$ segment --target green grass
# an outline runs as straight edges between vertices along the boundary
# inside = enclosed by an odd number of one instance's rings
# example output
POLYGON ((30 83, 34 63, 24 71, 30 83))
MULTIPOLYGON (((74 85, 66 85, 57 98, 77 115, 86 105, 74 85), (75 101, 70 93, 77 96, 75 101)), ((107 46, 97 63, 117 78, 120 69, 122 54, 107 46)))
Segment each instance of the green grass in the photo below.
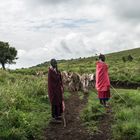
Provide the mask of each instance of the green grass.
POLYGON ((66 91, 64 93, 64 98, 65 100, 69 99, 70 95, 71 96, 70 92, 66 91))
POLYGON ((95 92, 91 91, 90 91, 88 99, 88 102, 86 106, 82 111, 80 117, 81 115, 81 120, 83 121, 83 125, 88 129, 90 133, 96 133, 100 132, 98 128, 100 118, 104 115, 105 111, 103 107, 104 106, 101 106, 97 97, 97 94, 95 92))
MULTIPOLYGON (((140 140, 140 90, 118 89, 117 90, 118 93, 116 93, 113 89, 111 92, 112 94, 111 105, 113 113, 114 119, 113 124, 112 122, 108 122, 112 124, 112 132, 109 133, 113 136, 113 140, 140 140), (119 96, 118 94, 119 92, 119 96)), ((104 108, 100 105, 96 95, 94 92, 90 92, 88 99, 88 102, 86 106, 82 112, 81 113, 81 118, 85 126, 89 131, 91 133, 95 133, 93 134, 100 132, 99 127, 99 122, 103 116, 105 112, 104 108)))
POLYGON ((4 140, 10 140, 17 139, 15 140, 39 139, 37 140, 43 139, 43 131, 42 131, 47 125, 49 121, 50 115, 50 110, 49 103, 47 95, 47 91, 46 80, 44 79, 37 78, 33 76, 25 76, 13 74, 9 74, 8 72, 0 71, 0 138, 4 140))
MULTIPOLYGON (((0 139, 7 140, 14 140, 12 139, 21 140, 33 139, 42 140, 43 138, 43 129, 48 125, 50 117, 50 109, 49 102, 47 94, 47 79, 42 77, 36 77, 36 71, 40 70, 47 74, 49 64, 50 63, 47 62, 31 68, 25 69, 11 70, 7 72, 0 70, 0 139)), ((139 140, 140 138, 140 122, 139 124, 140 116, 140 90, 125 90, 118 90, 122 97, 126 100, 127 104, 125 104, 123 100, 122 101, 118 95, 114 95, 111 101, 113 106, 114 113, 114 117, 113 134, 114 140, 126 140, 124 139, 139 140)), ((106 61, 109 65, 109 73, 111 81, 120 82, 124 83, 128 85, 133 84, 140 84, 140 48, 136 49, 114 53, 106 55, 106 61), (133 57, 133 61, 129 61, 123 62, 122 57, 127 57, 129 54, 133 57)), ((88 103, 85 108, 81 113, 81 118, 88 129, 93 132, 98 132, 98 123, 101 116, 105 113, 104 108, 100 105, 96 95, 94 91, 89 93, 88 103)), ((87 57, 89 58, 84 58, 68 60, 63 60, 59 61, 58 65, 61 71, 63 70, 77 72, 81 74, 84 73, 95 73, 95 69, 96 57, 87 57)), ((70 96, 69 92, 65 92, 64 96, 67 100, 70 96)), ((83 95, 79 92, 79 98, 82 99, 83 95)))
MULTIPOLYGON (((140 52, 140 48, 135 49, 129 50, 114 53, 108 54, 106 56, 106 62, 108 63, 109 67, 109 73, 111 81, 118 82, 120 81, 126 85, 135 84, 139 84, 140 82, 140 55, 139 57, 140 52), (133 61, 129 61, 123 62, 122 57, 126 57, 127 58, 129 54, 133 57, 133 61)), ((95 73, 95 69, 96 67, 95 65, 96 61, 96 57, 94 56, 90 56, 92 57, 75 59, 67 60, 62 60, 58 61, 58 66, 61 71, 65 70, 66 71, 70 71, 80 73, 80 74, 85 73, 95 73)), ((49 62, 45 62, 34 67, 27 69, 19 69, 15 71, 10 71, 13 73, 19 73, 26 74, 35 75, 36 71, 40 70, 47 74, 48 69, 49 65, 49 62)))
MULTIPOLYGON (((49 100, 47 94, 47 78, 45 77, 46 78, 37 77, 29 75, 13 74, 3 71, 0 70, 0 139, 5 140, 30 140, 34 139, 39 140, 44 140, 44 128, 46 128, 49 122, 51 117, 49 100)), ((64 97, 66 99, 68 99, 70 95, 69 92, 65 92, 64 97)))
MULTIPOLYGON (((138 90, 131 90, 117 89, 118 92, 121 96, 123 98, 122 100, 117 94, 113 94, 112 102, 114 115, 114 123, 112 127, 114 140, 125 140, 129 139, 134 140, 139 140, 140 138, 140 91, 138 90), (127 102, 124 102, 123 100, 124 99, 127 102)), ((114 90, 113 92, 115 93, 114 90)))
POLYGON ((78 94, 80 100, 83 100, 84 96, 84 93, 79 91, 78 94))

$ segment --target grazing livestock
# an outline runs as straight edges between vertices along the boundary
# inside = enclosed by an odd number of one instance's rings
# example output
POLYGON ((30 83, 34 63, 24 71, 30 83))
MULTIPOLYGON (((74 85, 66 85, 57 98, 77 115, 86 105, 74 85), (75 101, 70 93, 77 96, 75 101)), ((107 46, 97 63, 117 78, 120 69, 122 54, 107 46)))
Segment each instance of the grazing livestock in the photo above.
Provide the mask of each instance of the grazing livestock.
POLYGON ((36 75, 39 76, 43 76, 44 74, 44 72, 42 71, 36 71, 36 75))
POLYGON ((71 80, 70 77, 71 79, 71 74, 69 72, 63 71, 61 73, 62 77, 62 81, 63 83, 64 89, 68 90, 69 88, 69 84, 71 80))
POLYGON ((89 78, 88 74, 82 74, 81 77, 81 90, 85 92, 86 94, 88 92, 89 78))
POLYGON ((86 93, 88 92, 89 88, 94 87, 95 79, 95 75, 93 74, 84 74, 80 75, 76 73, 63 71, 61 74, 62 74, 62 79, 65 90, 66 89, 70 91, 78 91, 82 90, 83 91, 86 93))
POLYGON ((80 89, 80 84, 81 86, 80 82, 81 84, 80 79, 80 75, 76 73, 71 73, 70 77, 70 81, 69 86, 70 91, 79 91, 80 89))

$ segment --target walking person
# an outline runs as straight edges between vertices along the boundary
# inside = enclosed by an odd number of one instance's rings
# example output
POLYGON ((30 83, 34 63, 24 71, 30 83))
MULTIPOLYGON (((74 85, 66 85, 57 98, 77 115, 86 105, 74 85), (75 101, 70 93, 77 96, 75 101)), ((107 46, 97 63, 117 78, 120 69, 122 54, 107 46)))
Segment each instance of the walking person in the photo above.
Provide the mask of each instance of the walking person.
POLYGON ((49 67, 48 74, 48 93, 51 105, 52 119, 53 122, 61 122, 62 116, 62 114, 65 108, 64 100, 63 95, 64 90, 62 80, 61 74, 57 67, 57 61, 54 59, 52 59, 50 63, 52 65, 49 67))
POLYGON ((96 88, 98 93, 98 97, 100 101, 100 102, 103 106, 107 108, 108 107, 107 102, 110 98, 110 81, 108 73, 108 66, 105 62, 105 56, 102 54, 100 54, 99 57, 99 61, 96 62, 96 88))

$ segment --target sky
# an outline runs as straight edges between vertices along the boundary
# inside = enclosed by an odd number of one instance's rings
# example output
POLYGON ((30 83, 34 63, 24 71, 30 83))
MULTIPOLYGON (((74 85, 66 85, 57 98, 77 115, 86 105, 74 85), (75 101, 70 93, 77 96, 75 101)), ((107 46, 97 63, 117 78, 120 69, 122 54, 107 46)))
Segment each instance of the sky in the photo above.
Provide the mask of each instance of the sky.
POLYGON ((49 60, 53 58, 58 59, 67 59, 92 56, 96 54, 102 53, 104 54, 124 50, 136 48, 140 47, 140 0, 73 0, 0 0, 0 41, 9 42, 11 47, 15 47, 18 51, 18 58, 15 65, 7 65, 8 68, 16 68, 31 67, 49 60))

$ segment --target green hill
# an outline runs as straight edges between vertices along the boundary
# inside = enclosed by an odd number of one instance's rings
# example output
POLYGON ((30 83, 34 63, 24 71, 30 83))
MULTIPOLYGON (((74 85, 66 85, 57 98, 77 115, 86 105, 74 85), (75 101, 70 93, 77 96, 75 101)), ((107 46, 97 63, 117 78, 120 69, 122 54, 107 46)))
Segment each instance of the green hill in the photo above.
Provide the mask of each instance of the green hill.
MULTIPOLYGON (((110 54, 106 54, 106 63, 108 63, 109 67, 109 71, 110 77, 112 82, 116 84, 131 86, 131 87, 140 85, 140 48, 136 48, 136 49, 127 50, 119 52, 112 53, 110 54)), ((59 68, 62 72, 64 70, 73 72, 77 72, 81 74, 84 73, 95 73, 95 64, 97 60, 97 56, 90 56, 92 57, 75 59, 67 60, 59 60, 58 62, 59 68)), ((17 72, 25 74, 34 74, 39 70, 44 71, 45 75, 47 73, 49 62, 46 62, 33 67, 32 67, 28 69, 20 69, 13 72, 17 72)))
MULTIPOLYGON (((47 94, 47 84, 46 77, 40 77, 34 76, 36 71, 40 70, 47 74, 49 62, 44 63, 39 65, 31 68, 25 69, 12 70, 9 72, 0 70, 0 119, 0 139, 7 140, 23 140, 34 139, 41 140, 45 139, 44 131, 50 121, 51 115, 49 101, 47 94)), ((139 111, 139 90, 118 90, 124 100, 129 104, 125 104, 123 100, 116 94, 112 90, 112 107, 115 113, 115 119, 113 125, 113 134, 114 138, 127 139, 138 139, 140 135, 140 128, 138 124, 139 119, 138 115, 139 111), (121 112, 116 110, 121 108, 121 112)), ((130 87, 140 87, 140 48, 136 49, 109 54, 106 55, 108 66, 109 64, 109 71, 111 82, 117 84, 126 85, 130 87)), ((82 58, 70 60, 60 60, 58 64, 61 71, 62 70, 71 71, 81 73, 95 73, 95 67, 96 57, 90 57, 86 58, 82 58)), ((88 102, 86 107, 84 111, 84 116, 81 116, 87 127, 94 131, 97 126, 96 122, 102 114, 103 112, 99 105, 99 103, 96 99, 96 94, 90 94, 88 98, 88 102), (92 112, 95 110, 97 112, 92 112)), ((64 98, 68 99, 70 95, 68 91, 64 93, 64 98)))

